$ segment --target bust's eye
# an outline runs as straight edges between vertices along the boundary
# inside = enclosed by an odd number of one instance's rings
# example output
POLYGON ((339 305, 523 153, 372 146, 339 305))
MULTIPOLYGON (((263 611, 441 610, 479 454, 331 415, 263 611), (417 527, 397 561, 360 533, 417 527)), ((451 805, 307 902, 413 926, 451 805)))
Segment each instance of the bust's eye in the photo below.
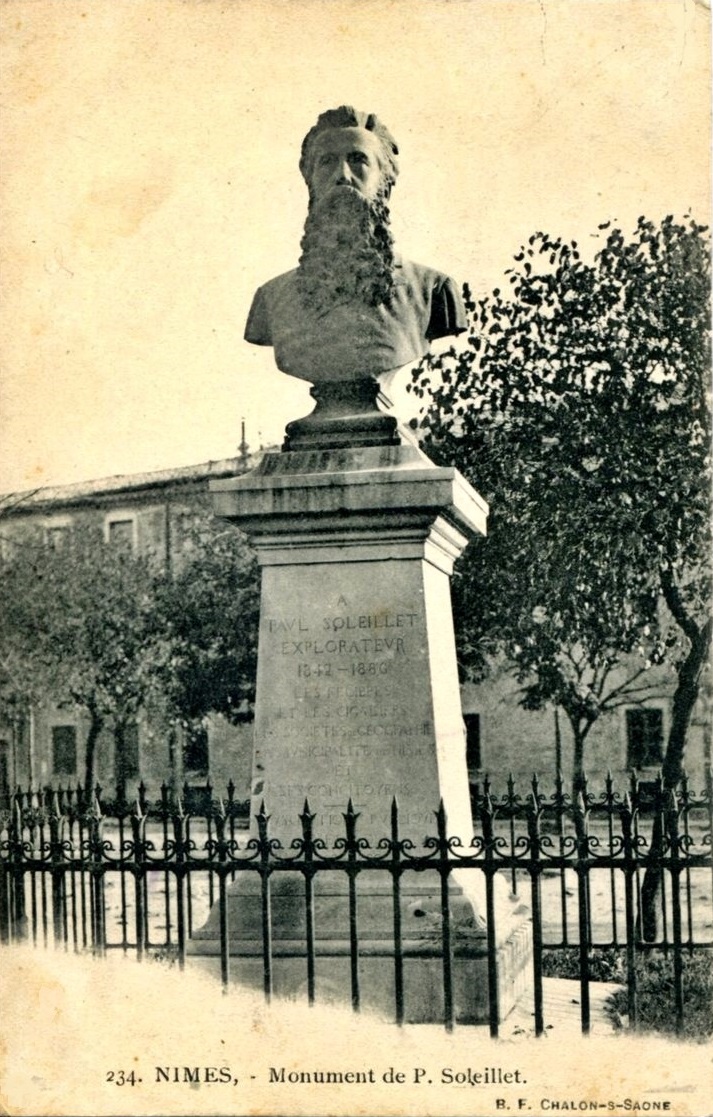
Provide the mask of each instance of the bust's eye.
POLYGON ((349 158, 349 162, 361 165, 369 163, 368 157, 366 153, 358 151, 350 153, 349 158))
POLYGON ((333 160, 333 156, 329 153, 324 153, 319 157, 318 162, 320 166, 326 166, 330 164, 333 160))

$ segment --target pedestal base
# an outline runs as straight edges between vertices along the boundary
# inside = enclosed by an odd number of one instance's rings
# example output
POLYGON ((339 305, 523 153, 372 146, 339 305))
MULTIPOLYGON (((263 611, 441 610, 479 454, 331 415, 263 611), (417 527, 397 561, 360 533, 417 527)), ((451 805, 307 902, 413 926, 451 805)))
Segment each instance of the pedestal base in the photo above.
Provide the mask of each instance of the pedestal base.
MULTIPOLYGON (((443 966, 439 958, 408 956, 403 960, 404 1022, 409 1024, 440 1023, 444 1020, 443 966)), ((455 956, 453 970, 453 996, 455 1021, 459 1024, 488 1024, 489 1016, 487 954, 483 952, 455 956)), ((529 924, 522 924, 497 951, 499 1006, 498 1023, 502 1023, 531 986, 531 940, 529 924)), ((395 1019, 395 986, 393 953, 378 955, 371 950, 371 944, 365 942, 359 960, 360 1008, 388 1019, 395 1019)), ((349 1006, 351 999, 350 960, 344 943, 325 944, 316 958, 315 1003, 349 1006)), ((306 964, 302 944, 296 944, 294 951, 275 958, 273 965, 273 996, 307 1003, 306 964)), ((263 990, 264 971, 261 954, 256 950, 230 956, 230 982, 254 990, 263 990)), ((191 964, 219 979, 220 973, 219 951, 206 949, 190 957, 191 964)))
MULTIPOLYGON (((317 1001, 349 1004, 353 997, 350 929, 356 935, 360 1007, 393 1018, 396 1014, 396 965, 400 956, 403 969, 403 1019, 411 1023, 443 1022, 446 1001, 443 950, 440 879, 434 871, 402 879, 400 887, 400 946, 397 951, 394 923, 395 909, 393 885, 366 872, 358 881, 355 907, 351 909, 345 872, 323 872, 314 883, 314 993, 317 1001)), ((487 1023, 490 1018, 487 933, 482 921, 457 880, 450 880, 448 904, 452 950, 452 996, 456 1023, 487 1023)), ((308 995, 308 950, 306 924, 305 884, 301 875, 290 873, 276 878, 270 894, 272 994, 306 1002, 308 995)), ((227 920, 231 981, 262 991, 265 977, 262 910, 259 878, 247 874, 228 891, 227 920)), ((494 957, 497 976, 498 1022, 502 1022, 531 984, 532 939, 530 921, 519 912, 502 922, 494 957)), ((187 948, 191 960, 219 976, 221 947, 219 910, 216 903, 205 926, 195 933, 187 948)))
POLYGON ((389 400, 384 395, 376 378, 370 377, 357 380, 317 382, 310 392, 317 405, 310 414, 287 424, 282 451, 299 451, 401 445, 405 440, 411 442, 400 429, 396 417, 377 406, 389 407, 389 400))

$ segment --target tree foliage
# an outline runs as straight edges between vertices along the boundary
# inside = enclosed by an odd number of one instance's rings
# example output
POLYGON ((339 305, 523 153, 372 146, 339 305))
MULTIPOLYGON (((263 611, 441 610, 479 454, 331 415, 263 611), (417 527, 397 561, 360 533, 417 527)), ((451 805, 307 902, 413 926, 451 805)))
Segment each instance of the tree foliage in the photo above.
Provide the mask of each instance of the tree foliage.
POLYGON ((104 724, 123 725, 141 708, 151 686, 151 659, 153 624, 153 571, 150 560, 107 545, 98 529, 75 529, 69 541, 57 549, 40 544, 21 547, 14 561, 5 565, 0 625, 4 661, 15 664, 15 676, 24 678, 34 701, 52 701, 82 710, 89 718, 89 728, 85 751, 85 786, 93 786, 96 741, 104 724))
POLYGON ((235 721, 249 713, 254 695, 258 604, 257 575, 254 561, 238 531, 217 529, 210 517, 198 515, 186 552, 168 569, 152 555, 138 555, 105 542, 99 528, 76 527, 57 550, 40 543, 18 547, 14 559, 3 566, 4 592, 0 600, 0 699, 4 694, 6 710, 21 700, 32 705, 45 701, 80 709, 88 718, 84 787, 94 786, 96 742, 103 727, 111 727, 118 739, 140 710, 161 708, 170 724, 187 726, 215 712, 235 721))
POLYGON ((169 719, 185 725, 198 721, 210 713, 219 713, 234 723, 252 714, 255 691, 259 605, 259 581, 256 561, 242 533, 206 514, 196 513, 184 544, 184 550, 172 570, 162 581, 157 599, 158 636, 165 653, 156 679, 169 719))
POLYGON ((476 301, 466 287, 469 327, 465 349, 427 358, 414 374, 414 391, 427 400, 423 424, 426 448, 436 460, 456 464, 492 504, 488 540, 468 548, 453 584, 461 662, 470 673, 483 673, 493 653, 504 652, 522 686, 523 704, 534 709, 552 701, 567 712, 575 736, 575 767, 582 766, 585 735, 598 716, 617 705, 652 696, 649 666, 669 663, 677 682, 665 773, 670 784, 680 773, 686 731, 710 645, 710 264, 707 231, 688 217, 679 223, 669 216, 658 225, 641 217, 631 238, 607 224, 599 227, 603 245, 590 262, 575 244, 537 232, 519 252, 507 274, 508 288, 476 301), (613 669, 631 663, 632 652, 641 661, 623 677, 613 669))

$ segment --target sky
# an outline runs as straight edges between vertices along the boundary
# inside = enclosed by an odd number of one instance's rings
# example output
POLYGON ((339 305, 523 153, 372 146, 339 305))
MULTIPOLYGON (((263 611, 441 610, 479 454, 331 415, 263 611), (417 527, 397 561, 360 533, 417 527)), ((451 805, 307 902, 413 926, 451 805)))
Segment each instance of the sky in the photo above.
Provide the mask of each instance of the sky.
MULTIPOLYGON (((270 350, 243 341, 245 320, 256 286, 297 264, 308 195, 297 166, 302 138, 322 110, 345 103, 379 114, 399 143, 401 172, 391 203, 396 246, 406 256, 444 271, 483 295, 499 284, 518 246, 537 229, 578 240, 585 253, 597 250, 597 225, 612 218, 630 233, 640 213, 654 219, 689 212, 707 224, 710 207, 709 5, 700 0, 161 0, 4 0, 1 16, 0 263, 0 493, 197 463, 236 455, 243 418, 250 449, 281 441, 285 424, 311 410, 308 386, 277 371, 270 350)), ((403 373, 395 396, 406 407, 403 373)))

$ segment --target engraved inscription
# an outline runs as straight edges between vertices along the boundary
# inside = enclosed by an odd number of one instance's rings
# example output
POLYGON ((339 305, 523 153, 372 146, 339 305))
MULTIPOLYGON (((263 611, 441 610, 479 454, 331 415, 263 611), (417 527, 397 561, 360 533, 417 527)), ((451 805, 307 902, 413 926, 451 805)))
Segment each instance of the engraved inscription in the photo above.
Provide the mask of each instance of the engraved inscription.
POLYGON ((380 828, 384 826, 385 808, 397 796, 409 821, 419 825, 432 822, 430 814, 408 807, 420 798, 412 764, 431 756, 434 729, 430 716, 430 702, 412 701, 414 667, 422 662, 425 625, 423 614, 409 609, 355 609, 351 606, 329 614, 324 608, 293 615, 267 614, 262 621, 262 653, 272 662, 276 687, 273 702, 260 730, 264 739, 269 740, 285 767, 270 780, 269 791, 282 806, 273 819, 299 812, 306 798, 318 812, 321 825, 335 826, 342 833, 344 808, 350 796, 360 813, 360 826, 371 821, 380 828))

